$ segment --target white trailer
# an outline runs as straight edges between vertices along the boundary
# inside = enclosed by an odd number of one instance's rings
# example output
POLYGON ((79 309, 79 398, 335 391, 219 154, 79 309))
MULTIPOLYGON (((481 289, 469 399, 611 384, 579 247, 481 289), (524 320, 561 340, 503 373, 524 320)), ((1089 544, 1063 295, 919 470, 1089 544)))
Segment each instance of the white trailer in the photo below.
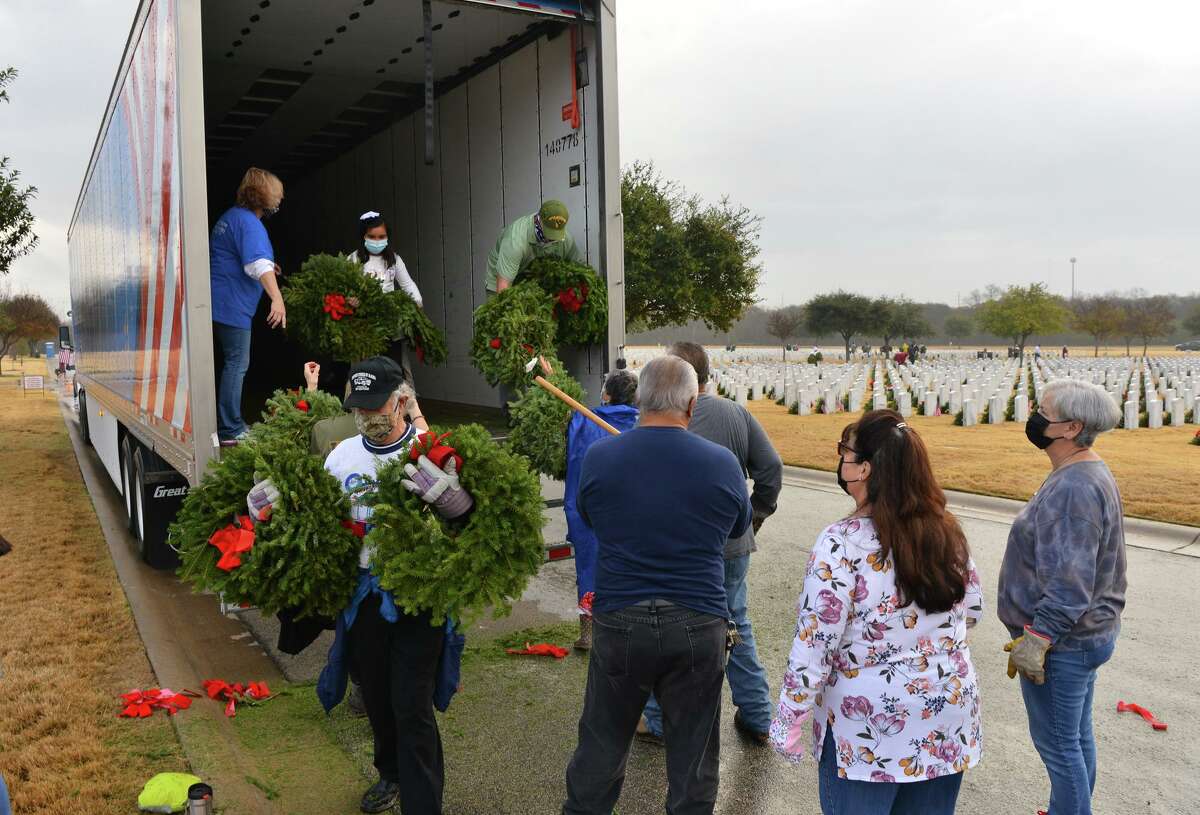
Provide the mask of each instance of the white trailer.
MULTIPOLYGON (((414 367, 422 399, 497 407, 498 397, 469 363, 473 310, 483 302, 485 260, 502 226, 551 197, 565 201, 572 213, 570 228, 588 260, 607 280, 611 320, 606 344, 569 354, 566 363, 593 396, 624 343, 614 1, 610 0, 321 0, 141 0, 76 205, 69 233, 73 322, 81 427, 125 499, 131 527, 148 562, 167 567, 174 561, 164 533, 182 498, 217 454, 208 241, 211 225, 232 202, 238 181, 248 165, 273 169, 286 185, 283 207, 266 225, 285 276, 313 252, 347 252, 357 247, 356 217, 368 209, 385 213, 393 242, 422 291, 426 313, 448 335, 449 363, 439 368, 414 367)), ((271 389, 299 384, 303 351, 265 328, 259 316, 253 340, 245 414, 253 416, 271 389)))

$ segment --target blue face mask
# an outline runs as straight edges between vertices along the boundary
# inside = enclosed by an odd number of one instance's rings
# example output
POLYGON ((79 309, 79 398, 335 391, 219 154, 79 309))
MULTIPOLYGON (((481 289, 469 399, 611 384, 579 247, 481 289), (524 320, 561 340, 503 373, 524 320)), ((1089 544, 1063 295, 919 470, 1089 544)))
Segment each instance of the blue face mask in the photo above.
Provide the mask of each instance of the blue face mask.
POLYGON ((384 251, 388 245, 388 240, 386 239, 374 240, 368 239, 364 240, 364 245, 366 249, 370 254, 377 255, 384 251))

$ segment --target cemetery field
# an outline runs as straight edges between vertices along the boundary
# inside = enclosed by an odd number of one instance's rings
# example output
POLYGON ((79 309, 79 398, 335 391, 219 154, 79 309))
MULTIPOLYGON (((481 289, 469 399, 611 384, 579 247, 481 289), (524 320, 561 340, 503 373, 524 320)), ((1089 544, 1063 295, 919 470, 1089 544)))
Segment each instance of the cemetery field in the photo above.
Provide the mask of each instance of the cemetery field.
MULTIPOLYGON (((1200 472, 1200 447, 1187 443, 1198 430, 1196 425, 1153 429, 1116 430, 1101 436, 1094 447, 1112 469, 1122 493, 1126 514, 1155 520, 1200 526, 1200 499, 1196 490, 1200 472)), ((953 416, 926 417, 914 415, 906 420, 920 434, 930 452, 935 470, 943 487, 947 489, 1025 500, 1032 496, 1050 469, 1048 459, 1025 439, 1023 423, 1007 422, 997 425, 953 426, 953 416)), ((747 407, 763 425, 786 464, 832 472, 837 466, 835 447, 843 427, 857 418, 857 413, 789 415, 786 408, 762 399, 746 402, 747 407)))

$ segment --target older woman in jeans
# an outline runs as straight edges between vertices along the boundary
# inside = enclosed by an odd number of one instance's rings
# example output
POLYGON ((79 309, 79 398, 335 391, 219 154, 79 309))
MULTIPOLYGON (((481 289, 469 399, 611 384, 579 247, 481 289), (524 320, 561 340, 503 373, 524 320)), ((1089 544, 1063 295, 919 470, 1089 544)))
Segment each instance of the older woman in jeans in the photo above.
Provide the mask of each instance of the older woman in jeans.
POLYGON ((1120 414, 1110 395, 1101 386, 1064 378, 1044 387, 1039 410, 1030 416, 1025 429, 1029 441, 1047 454, 1053 469, 1014 522, 1009 537, 999 580, 998 613, 1014 639, 1004 648, 1010 652, 1009 678, 1019 675, 1032 739, 1051 781, 1049 812, 1053 815, 1088 815, 1096 776, 1096 753, 1091 714, 1096 670, 1112 656, 1125 601, 1126 569, 1122 501, 1113 475, 1092 446, 1098 434, 1115 428, 1120 414))
POLYGON ((950 815, 954 810, 963 772, 980 761, 982 744, 978 685, 966 640, 967 628, 981 616, 982 600, 979 582, 964 535, 934 477, 923 441, 894 410, 875 410, 845 428, 838 446, 838 483, 855 500, 855 511, 826 528, 817 539, 805 572, 797 624, 778 709, 768 735, 777 751, 795 763, 810 749, 819 762, 819 795, 824 815, 950 815))

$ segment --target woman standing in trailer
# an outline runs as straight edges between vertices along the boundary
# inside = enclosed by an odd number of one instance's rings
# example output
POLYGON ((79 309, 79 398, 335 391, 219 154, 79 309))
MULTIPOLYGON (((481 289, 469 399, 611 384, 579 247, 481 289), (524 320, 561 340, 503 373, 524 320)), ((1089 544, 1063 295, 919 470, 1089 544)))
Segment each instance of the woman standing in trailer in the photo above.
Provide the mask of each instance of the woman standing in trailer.
MULTIPOLYGON (((410 275, 402 259, 389 244, 387 223, 379 212, 367 211, 359 217, 358 228, 363 244, 347 258, 362 264, 364 273, 378 281, 385 293, 400 289, 410 296, 420 308, 423 303, 421 293, 410 275)), ((401 366, 408 382, 414 382, 406 357, 403 338, 397 336, 390 342, 387 354, 401 366)))

